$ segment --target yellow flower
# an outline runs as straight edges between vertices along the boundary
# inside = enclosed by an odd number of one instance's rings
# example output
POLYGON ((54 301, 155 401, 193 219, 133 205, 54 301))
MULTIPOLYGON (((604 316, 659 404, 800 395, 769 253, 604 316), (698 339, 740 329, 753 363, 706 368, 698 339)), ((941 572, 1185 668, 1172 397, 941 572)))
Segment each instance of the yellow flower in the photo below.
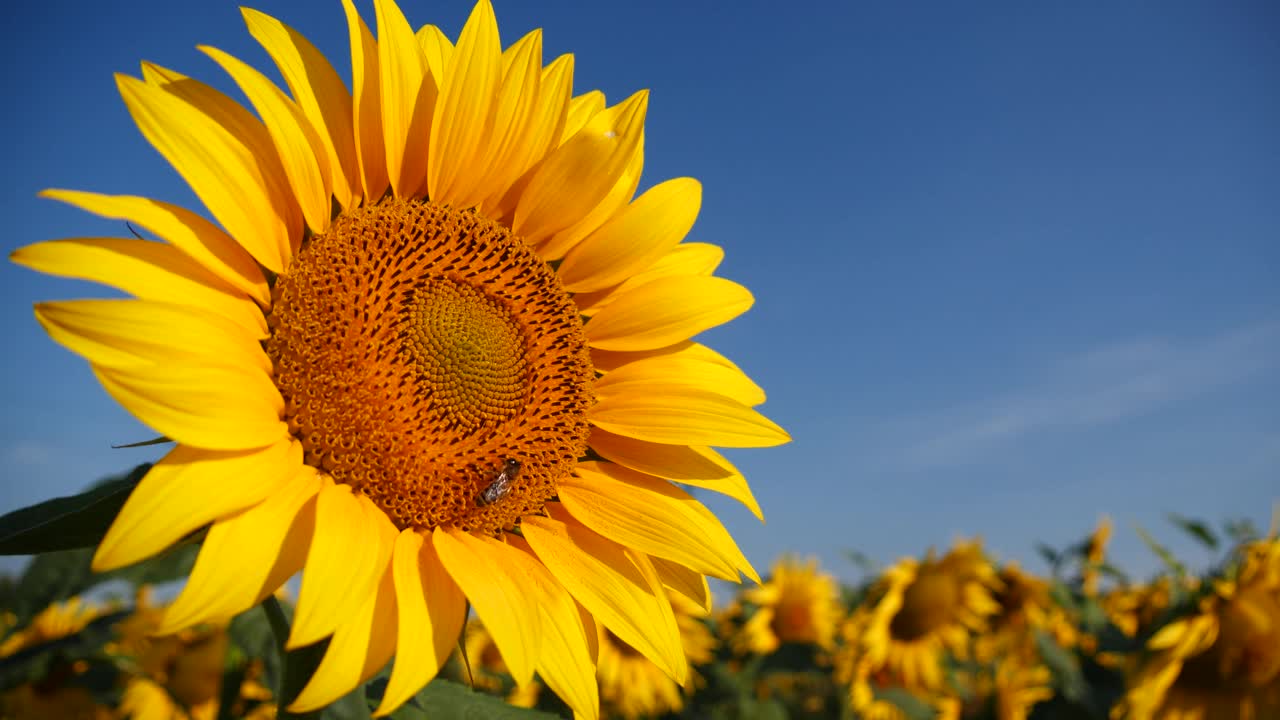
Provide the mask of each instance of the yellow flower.
POLYGON ((0 644, 0 658, 6 657, 25 649, 75 634, 102 613, 102 608, 82 601, 78 596, 67 600, 51 604, 35 616, 26 627, 13 633, 0 644))
MULTIPOLYGON (((609 716, 615 715, 632 720, 640 717, 661 715, 681 711, 685 695, 682 690, 668 675, 629 644, 604 628, 600 628, 598 636, 598 672, 602 702, 609 716)), ((716 641, 702 620, 707 613, 705 609, 674 593, 671 600, 679 627, 683 651, 691 664, 700 665, 711 661, 716 641)))
POLYGON ((1038 703, 1052 697, 1054 693, 1050 685, 1051 674, 1048 668, 1041 665, 1025 666, 1017 661, 1001 662, 996 668, 994 681, 995 695, 995 711, 997 720, 1026 720, 1032 708, 1038 703))
POLYGON ((1113 709, 1112 717, 1133 720, 1216 720, 1220 718, 1243 718, 1247 720, 1280 717, 1280 582, 1280 552, 1264 553, 1247 558, 1234 581, 1220 581, 1201 602, 1197 613, 1170 623, 1155 633, 1146 646, 1153 652, 1133 673, 1124 699, 1113 709))
POLYGON ((886 671, 897 683, 910 690, 937 691, 943 687, 942 659, 945 650, 960 658, 967 658, 971 633, 985 630, 987 618, 1000 610, 991 593, 1000 586, 998 577, 976 543, 961 543, 940 560, 929 556, 922 562, 907 558, 886 571, 870 592, 869 603, 857 615, 848 633, 858 645, 871 673, 886 671))
POLYGON ((1161 616, 1170 608, 1172 601, 1172 580, 1167 576, 1162 576, 1146 584, 1132 587, 1114 588, 1102 597, 1101 606, 1110 620, 1125 636, 1132 637, 1146 633, 1161 616))
POLYGON ((1063 647, 1074 647, 1078 641, 1078 634, 1067 613, 1051 600, 1049 583, 1041 579, 1027 574, 1015 563, 1009 561, 999 571, 999 586, 993 595, 1000 609, 989 621, 989 631, 975 638, 975 655, 981 662, 992 662, 999 656, 1014 655, 1021 661, 1029 664, 1035 662, 1040 653, 1036 648, 1035 631, 1042 631, 1050 634, 1063 647))
MULTIPOLYGON (((46 676, 36 682, 24 684, 4 692, 0 697, 0 717, 10 720, 43 720, 47 718, 66 718, 70 720, 104 720, 110 717, 110 709, 97 703, 87 688, 76 684, 75 680, 90 668, 84 660, 69 662, 59 660, 48 669, 46 676)), ((103 608, 75 597, 51 604, 31 619, 27 626, 8 636, 0 646, 0 658, 5 658, 25 650, 75 634, 103 613, 103 608)), ((16 623, 16 618, 10 614, 4 619, 7 627, 16 623)))
POLYGON ((160 632, 231 617, 259 602, 303 570, 289 649, 332 638, 322 663, 290 709, 307 712, 339 698, 395 657, 379 716, 402 704, 437 673, 462 629, 467 601, 483 619, 518 684, 538 674, 578 713, 597 716, 597 691, 588 643, 599 623, 681 683, 689 673, 664 585, 696 596, 705 576, 759 579, 723 526, 704 506, 670 481, 729 494, 759 512, 743 477, 710 446, 751 447, 786 443, 787 433, 755 410, 765 395, 737 366, 691 338, 744 312, 754 301, 745 287, 712 275, 723 254, 715 245, 682 242, 700 210, 701 186, 689 177, 661 182, 633 200, 642 169, 646 92, 607 107, 599 91, 572 97, 572 55, 543 65, 540 30, 503 49, 489 0, 479 1, 455 43, 430 24, 414 31, 393 0, 375 1, 377 39, 348 0, 343 0, 351 42, 352 92, 321 53, 295 30, 256 10, 243 10, 250 32, 274 59, 290 93, 241 61, 209 46, 200 48, 233 78, 257 115, 204 83, 147 62, 140 78, 117 75, 119 89, 142 134, 173 166, 217 222, 160 200, 52 189, 44 195, 145 230, 160 239, 82 238, 41 243, 15 251, 12 260, 36 270, 109 284, 134 299, 41 303, 35 314, 54 340, 86 357, 109 395, 177 446, 142 480, 97 550, 94 567, 105 571, 151 556, 202 526, 211 525, 188 584, 165 613, 160 632))
POLYGON ((810 643, 827 650, 831 649, 837 624, 841 614, 837 583, 830 575, 819 572, 816 558, 803 562, 791 557, 783 557, 773 565, 769 581, 742 594, 745 600, 759 607, 742 628, 736 643, 742 649, 759 654, 770 654, 782 643, 810 643))

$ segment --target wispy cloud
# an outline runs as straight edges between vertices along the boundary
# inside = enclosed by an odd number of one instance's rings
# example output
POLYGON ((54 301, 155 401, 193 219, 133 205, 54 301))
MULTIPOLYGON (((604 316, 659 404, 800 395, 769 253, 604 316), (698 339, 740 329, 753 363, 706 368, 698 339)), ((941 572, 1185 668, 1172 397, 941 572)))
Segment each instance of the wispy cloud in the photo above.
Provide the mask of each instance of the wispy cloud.
POLYGON ((52 446, 34 441, 19 441, 4 449, 2 456, 6 464, 16 465, 28 468, 49 466, 56 458, 58 454, 52 446))
POLYGON ((1055 430, 1101 426, 1152 413, 1164 407, 1207 392, 1244 382, 1266 371, 1280 369, 1280 321, 1235 328, 1217 335, 1198 339, 1150 338, 1107 344, 1070 355, 1044 371, 1039 379, 1023 387, 998 389, 990 400, 903 421, 900 427, 907 439, 896 446, 903 449, 902 463, 916 469, 971 460, 1032 435, 1055 430))

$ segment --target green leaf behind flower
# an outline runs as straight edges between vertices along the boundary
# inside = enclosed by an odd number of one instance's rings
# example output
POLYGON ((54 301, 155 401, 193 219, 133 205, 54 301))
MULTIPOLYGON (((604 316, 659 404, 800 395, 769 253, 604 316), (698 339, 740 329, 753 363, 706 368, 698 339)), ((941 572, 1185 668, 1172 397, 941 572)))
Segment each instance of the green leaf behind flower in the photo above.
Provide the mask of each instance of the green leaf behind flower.
POLYGON ((78 495, 56 498, 11 512, 0 518, 0 555, 23 555, 94 547, 99 543, 130 493, 150 468, 150 464, 142 464, 123 476, 111 479, 78 495))

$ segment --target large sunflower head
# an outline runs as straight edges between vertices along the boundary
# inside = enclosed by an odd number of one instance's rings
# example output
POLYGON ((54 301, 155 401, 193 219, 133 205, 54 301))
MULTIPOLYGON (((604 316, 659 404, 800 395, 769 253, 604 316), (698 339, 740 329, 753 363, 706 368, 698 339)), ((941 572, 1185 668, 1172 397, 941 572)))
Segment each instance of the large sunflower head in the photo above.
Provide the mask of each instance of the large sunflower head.
POLYGON ((379 714, 390 712, 434 676, 460 632, 468 600, 484 621, 518 683, 538 673, 577 711, 594 717, 597 695, 589 641, 599 623, 681 683, 688 669, 666 586, 701 600, 706 577, 759 579, 719 520, 672 481, 731 495, 760 514, 743 476, 711 447, 769 446, 788 441, 786 433, 754 409, 765 395, 736 365, 691 338, 744 312, 753 302, 746 288, 713 275, 723 253, 713 245, 684 241, 700 209, 700 185, 687 177, 658 183, 639 195, 647 92, 609 106, 600 92, 573 93, 573 56, 543 62, 540 30, 504 47, 489 0, 480 0, 455 41, 430 24, 414 30, 394 0, 375 1, 376 35, 346 0, 352 71, 350 89, 311 42, 277 19, 246 8, 248 29, 276 63, 289 92, 225 51, 202 47, 247 96, 252 109, 175 70, 144 63, 140 78, 119 74, 117 85, 141 132, 191 187, 213 219, 158 199, 55 190, 44 195, 129 224, 156 238, 73 238, 16 250, 14 261, 45 272, 106 283, 135 297, 39 304, 35 315, 55 340, 87 358, 108 394, 176 445, 141 482, 97 550, 95 568, 109 570, 155 554, 197 528, 211 526, 189 583, 165 615, 161 632, 232 616, 261 600, 297 571, 304 571, 289 648, 332 638, 323 662, 291 708, 304 712, 335 700, 396 656, 379 714))
POLYGON ((793 557, 783 557, 773 565, 769 579, 762 585, 745 591, 742 598, 758 607, 742 628, 735 644, 753 653, 768 654, 784 643, 802 643, 811 644, 827 650, 831 649, 837 625, 842 614, 837 583, 833 577, 819 571, 816 558, 803 561, 793 557))
POLYGON ((1000 611, 992 593, 1001 586, 996 571, 984 557, 978 543, 960 543, 943 557, 928 556, 923 562, 907 558, 886 571, 869 594, 857 638, 872 672, 886 671, 906 688, 934 691, 943 687, 942 656, 947 651, 959 657, 967 657, 972 634, 985 629, 988 618, 1000 611))
POLYGON ((1174 720, 1178 718, 1259 718, 1280 716, 1280 582, 1280 551, 1247 556, 1234 580, 1222 580, 1200 601, 1197 612, 1166 625, 1151 637, 1147 645, 1152 652, 1133 672, 1125 698, 1117 707, 1112 716, 1137 720, 1174 720))

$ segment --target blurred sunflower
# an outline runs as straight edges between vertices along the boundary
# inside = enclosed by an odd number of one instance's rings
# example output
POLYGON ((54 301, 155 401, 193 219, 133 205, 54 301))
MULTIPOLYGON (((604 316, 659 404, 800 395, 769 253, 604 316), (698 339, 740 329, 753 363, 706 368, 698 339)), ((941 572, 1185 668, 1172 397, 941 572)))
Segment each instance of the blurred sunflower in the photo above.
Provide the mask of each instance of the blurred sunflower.
MULTIPOLYGON (((66 718, 70 720, 104 720, 112 716, 110 708, 98 702, 88 688, 79 682, 89 668, 83 660, 67 661, 59 659, 52 662, 42 678, 19 685, 0 694, 0 716, 8 720, 43 720, 47 718, 66 718)), ((51 604, 31 619, 27 626, 12 632, 0 645, 0 658, 7 658, 23 651, 76 634, 105 611, 103 607, 74 598, 51 604)), ((16 625, 16 617, 6 624, 16 625)))
POLYGON ((1280 717, 1280 581, 1280 551, 1275 540, 1252 546, 1234 580, 1220 580, 1200 602, 1196 613, 1167 624, 1153 635, 1146 646, 1153 652, 1134 672, 1123 700, 1113 709, 1112 717, 1130 720, 1214 720, 1229 718, 1258 719, 1280 717))
POLYGON ((994 681, 994 713, 997 720, 1027 720, 1032 708, 1038 703, 1052 697, 1054 693, 1050 685, 1051 674, 1048 668, 1042 665, 1026 666, 1015 660, 1001 663, 996 667, 994 681))
POLYGON ((102 607, 84 602, 80 597, 73 597, 64 601, 52 603, 31 619, 27 626, 10 634, 0 645, 0 658, 7 657, 25 649, 75 634, 104 612, 102 607))
POLYGON ((744 600, 758 607, 743 626, 734 644, 740 649, 758 654, 770 654, 783 643, 809 643, 826 650, 831 649, 837 625, 842 614, 837 583, 829 574, 819 572, 816 558, 804 562, 792 557, 783 557, 774 564, 768 582, 741 593, 744 600))
POLYGON ((968 657, 970 634, 985 630, 987 619, 1001 609, 991 594, 1000 587, 999 578, 977 543, 960 543, 939 560, 931 554, 923 561, 907 558, 885 572, 869 594, 853 633, 871 672, 888 672, 906 689, 936 691, 943 687, 942 656, 947 650, 960 659, 968 657))
POLYGON ((1161 576, 1146 584, 1127 587, 1115 587, 1101 598, 1101 606, 1109 619, 1126 637, 1135 637, 1149 632, 1160 617, 1172 607, 1173 589, 1173 580, 1167 576, 1161 576))
MULTIPOLYGON (((608 716, 618 716, 631 720, 642 717, 679 712, 684 706, 684 691, 667 674, 626 642, 601 626, 598 636, 598 671, 602 703, 608 716)), ((690 664, 701 665, 711 661, 716 640, 702 620, 708 613, 703 607, 676 593, 669 596, 678 622, 683 650, 690 664)))
POLYGON ((541 685, 536 679, 524 685, 517 685, 510 680, 510 673, 492 636, 480 621, 471 618, 466 625, 464 645, 467 680, 472 686, 492 693, 500 693, 505 686, 511 688, 507 694, 507 703, 521 707, 532 707, 536 704, 541 685))
POLYGON ((41 243, 15 251, 11 259, 35 270, 105 283, 137 297, 38 304, 35 315, 54 340, 86 357, 109 395, 177 446, 144 477, 97 550, 94 569, 109 570, 154 555, 192 531, 211 524, 190 580, 164 617, 160 632, 231 617, 259 602, 303 569, 289 649, 331 638, 323 660, 290 709, 311 711, 340 697, 396 657, 378 715, 401 705, 436 674, 462 629, 468 600, 486 624, 518 684, 538 674, 577 712, 595 718, 598 700, 589 642, 601 624, 680 683, 688 674, 680 631, 662 587, 692 587, 705 576, 759 579, 715 515, 669 480, 725 493, 759 511, 741 474, 709 446, 766 447, 790 440, 783 430, 753 409, 765 395, 735 364, 689 338, 744 313, 754 300, 745 287, 712 275, 723 254, 717 246, 682 242, 700 210, 701 186, 689 177, 659 183, 633 200, 642 169, 646 92, 608 107, 599 91, 572 97, 573 57, 543 65, 540 30, 503 49, 489 0, 478 2, 455 43, 430 24, 415 32, 393 0, 375 0, 376 40, 349 0, 344 1, 351 45, 352 93, 320 52, 298 32, 260 11, 243 10, 250 32, 273 58, 292 95, 243 62, 215 48, 201 47, 242 89, 258 116, 202 82, 148 62, 140 79, 118 74, 119 91, 143 135, 177 170, 219 225, 183 208, 146 198, 51 189, 44 195, 145 229, 161 239, 79 238, 41 243))
POLYGON ((988 631, 975 638, 975 657, 982 662, 993 662, 997 657, 1013 655, 1025 663, 1032 663, 1039 658, 1035 635, 1037 631, 1047 633, 1063 648, 1074 647, 1078 639, 1078 632, 1067 613, 1052 600, 1049 582, 1023 572, 1017 563, 1009 562, 1002 566, 998 574, 999 584, 993 595, 1000 608, 990 619, 988 631))

